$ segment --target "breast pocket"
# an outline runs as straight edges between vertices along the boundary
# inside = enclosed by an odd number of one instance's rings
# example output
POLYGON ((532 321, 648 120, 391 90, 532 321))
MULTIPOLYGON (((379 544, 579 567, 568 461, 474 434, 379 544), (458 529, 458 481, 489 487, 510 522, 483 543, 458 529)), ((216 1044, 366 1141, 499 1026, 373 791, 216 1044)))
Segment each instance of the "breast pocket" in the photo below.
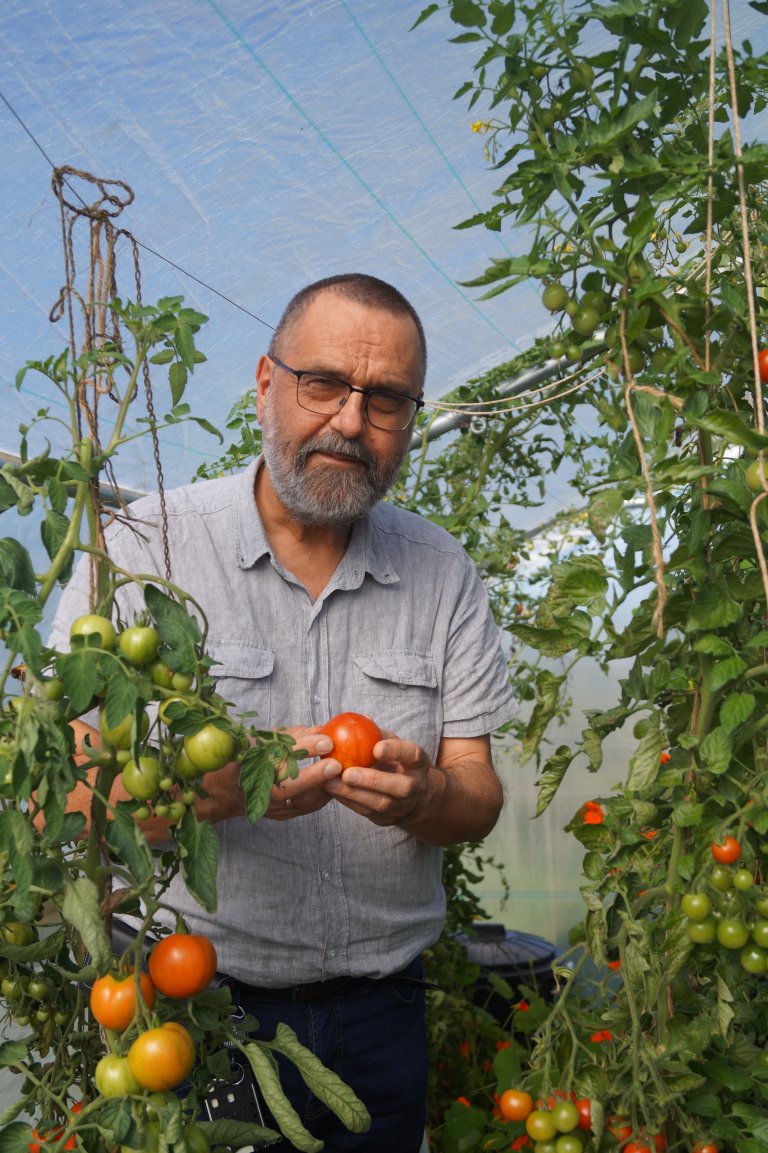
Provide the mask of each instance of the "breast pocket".
POLYGON ((380 649, 353 653, 356 701, 354 709, 372 716, 381 728, 390 730, 404 739, 415 741, 434 758, 436 753, 442 727, 442 708, 438 690, 437 674, 431 654, 407 650, 380 649))
POLYGON ((211 676, 216 680, 217 690, 224 700, 234 707, 234 712, 243 719, 246 724, 261 728, 269 728, 271 724, 271 689, 274 664, 274 651, 256 644, 245 643, 241 640, 208 637, 207 650, 216 662, 211 669, 211 676))

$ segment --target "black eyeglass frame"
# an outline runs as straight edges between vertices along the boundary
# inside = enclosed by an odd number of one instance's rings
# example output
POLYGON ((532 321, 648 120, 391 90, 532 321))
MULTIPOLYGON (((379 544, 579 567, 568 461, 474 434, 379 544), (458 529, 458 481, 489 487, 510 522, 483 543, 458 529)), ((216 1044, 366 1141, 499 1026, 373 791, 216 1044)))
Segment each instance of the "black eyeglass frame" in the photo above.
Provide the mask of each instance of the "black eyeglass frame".
POLYGON ((297 390, 297 403, 307 411, 312 412, 316 415, 331 416, 334 412, 320 412, 306 407, 299 398, 299 389, 301 376, 315 376, 330 381, 349 390, 347 398, 343 400, 339 407, 339 411, 352 393, 360 393, 364 398, 364 414, 369 423, 380 431, 395 432, 405 431, 414 421, 418 413, 426 405, 424 400, 389 390, 377 388, 365 389, 354 386, 331 375, 315 370, 295 370, 276 357, 269 356, 270 361, 296 377, 297 390), (401 428, 389 428, 378 425, 369 416, 369 398, 377 396, 400 401, 408 401, 415 406, 412 416, 401 428))

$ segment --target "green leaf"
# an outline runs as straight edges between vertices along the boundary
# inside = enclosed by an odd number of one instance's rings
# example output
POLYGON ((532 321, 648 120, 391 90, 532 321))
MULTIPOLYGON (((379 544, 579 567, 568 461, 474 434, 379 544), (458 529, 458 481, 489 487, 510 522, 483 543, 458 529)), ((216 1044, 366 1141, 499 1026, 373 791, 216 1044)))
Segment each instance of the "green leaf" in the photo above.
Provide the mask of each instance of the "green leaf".
POLYGON ((227 1146, 236 1150, 251 1145, 258 1147, 262 1143, 272 1143, 278 1141, 280 1136, 275 1130, 250 1122, 224 1118, 209 1122, 196 1122, 204 1132, 212 1147, 227 1146))
POLYGON ((625 503, 623 493, 619 490, 604 490, 592 497, 589 504, 587 515, 589 526, 594 535, 602 544, 605 540, 607 527, 617 518, 625 503))
POLYGON ((180 823, 176 826, 174 835, 181 852, 182 875, 190 892, 208 912, 215 912, 217 905, 217 879, 219 842, 217 833, 213 825, 207 821, 198 821, 191 810, 187 810, 180 823))
POLYGON ((274 1040, 269 1047, 283 1054, 291 1060, 312 1093, 339 1117, 347 1128, 354 1133, 363 1133, 369 1131, 371 1120, 369 1112, 351 1088, 334 1072, 326 1067, 313 1052, 300 1043, 294 1031, 284 1023, 278 1023, 274 1040))
POLYGON ((134 709, 138 701, 138 693, 135 683, 127 676, 120 672, 110 678, 107 689, 104 706, 107 725, 111 728, 119 726, 134 709))
POLYGON ((432 3, 422 10, 418 17, 409 30, 411 31, 417 27, 436 12, 440 10, 441 5, 438 3, 432 3))
MULTIPOLYGON (((752 1075, 749 1070, 740 1068, 730 1061, 722 1057, 715 1057, 703 1063, 702 1070, 706 1076, 717 1084, 722 1085, 734 1093, 748 1092, 752 1085, 752 1075)), ((733 995, 725 984, 718 977, 718 994, 721 1000, 730 1005, 733 1000, 733 995)))
POLYGON ((34 833, 28 818, 20 809, 13 808, 0 811, 0 844, 8 855, 15 883, 14 908, 19 920, 31 920, 36 911, 30 887, 33 881, 33 872, 32 851, 34 843, 34 833))
POLYGON ((576 754, 567 746, 563 745, 558 748, 554 754, 547 759, 541 776, 537 783, 538 795, 535 816, 540 816, 548 806, 555 795, 566 772, 576 754))
POLYGON ((699 753, 702 765, 710 772, 716 774, 721 774, 727 771, 730 765, 732 756, 732 743, 729 735, 723 727, 718 727, 708 733, 701 743, 699 753))
POLYGON ((16 1121, 0 1129, 0 1153, 29 1153, 32 1131, 30 1126, 24 1123, 16 1121))
POLYGON ((12 538, 1 538, 0 543, 0 584, 25 592, 32 596, 36 595, 36 584, 32 562, 29 553, 18 541, 12 538))
POLYGON ((56 659, 56 674, 62 679, 73 710, 76 714, 83 713, 90 707, 98 687, 100 678, 97 666, 92 654, 86 649, 76 649, 70 653, 59 654, 56 659))
POLYGON ((145 836, 138 823, 125 809, 117 807, 113 820, 108 821, 105 834, 107 843, 118 859, 126 865, 134 879, 140 883, 148 879, 152 875, 153 869, 152 855, 145 836))
POLYGON ((705 682, 710 692, 716 693, 727 684, 741 676, 748 666, 739 656, 734 656, 718 662, 708 671, 705 682))
POLYGON ((65 920, 75 928, 80 935, 86 948, 99 972, 107 972, 112 961, 111 943, 105 929, 99 906, 98 891, 95 883, 84 875, 66 884, 62 906, 62 914, 65 920))
POLYGON ((482 6, 472 0, 450 0, 450 14, 453 21, 458 24, 465 27, 484 27, 487 20, 486 14, 482 6))
POLYGON ((263 815, 269 804, 271 790, 275 780, 275 770, 273 762, 263 745, 257 744, 249 748, 241 760, 240 784, 245 796, 246 816, 251 823, 258 821, 263 815))
POLYGON ((733 412, 718 410, 697 415, 690 411, 686 405, 686 416, 693 426, 721 437, 728 443, 747 448, 755 452, 768 448, 768 435, 759 433, 739 416, 733 412))
POLYGON ((156 626, 161 642, 169 651, 163 653, 163 658, 170 668, 176 671, 193 671, 196 663, 196 647, 201 643, 201 634, 198 622, 178 603, 151 583, 144 588, 145 602, 156 626))
POLYGON ((661 731, 660 715, 654 711, 648 718, 648 722, 635 754, 631 759, 627 783, 629 789, 640 790, 645 789, 655 781, 658 775, 661 755, 666 743, 664 736, 661 731))
POLYGON ((174 407, 178 404, 184 393, 188 380, 188 371, 186 366, 180 361, 174 361, 169 370, 169 384, 171 392, 172 403, 174 407))
POLYGON ((724 588, 710 587, 699 594, 688 615, 688 629, 692 631, 709 630, 726 627, 740 620, 742 613, 742 608, 738 603, 730 598, 724 588))
POLYGON ((7 1066, 21 1063, 26 1059, 28 1052, 27 1045, 19 1041, 5 1041, 0 1044, 0 1066, 7 1066))
POLYGON ((694 827, 700 823, 704 812, 704 805, 688 801, 684 801, 672 808, 671 817, 672 823, 680 827, 694 827))
POLYGON ((0 941, 0 956, 13 961, 25 964, 48 960, 56 956, 64 944, 65 938, 64 930, 48 936, 26 946, 13 945, 0 941))
POLYGON ((275 1059, 262 1046, 254 1041, 242 1047, 269 1109, 281 1132, 290 1143, 302 1153, 320 1153, 324 1146, 323 1142, 313 1137, 303 1125, 298 1114, 288 1100, 282 1088, 278 1074, 275 1059))
POLYGON ((754 694, 737 692, 730 695, 722 704, 719 717, 721 726, 727 734, 731 734, 742 724, 746 722, 755 710, 757 702, 754 694))
POLYGON ((537 749, 544 732, 560 706, 560 691, 566 676, 558 676, 547 670, 540 670, 536 680, 536 703, 526 729, 523 741, 521 759, 524 764, 537 749))

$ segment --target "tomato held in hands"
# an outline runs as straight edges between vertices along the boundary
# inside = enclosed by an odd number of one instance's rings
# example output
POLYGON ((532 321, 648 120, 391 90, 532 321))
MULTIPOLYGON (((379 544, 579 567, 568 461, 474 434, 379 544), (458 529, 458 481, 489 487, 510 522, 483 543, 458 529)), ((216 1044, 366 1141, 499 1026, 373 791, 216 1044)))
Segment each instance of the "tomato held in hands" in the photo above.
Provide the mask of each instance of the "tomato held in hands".
MULTIPOLYGON (((93 984, 90 996, 90 1005, 92 1014, 99 1023, 106 1028, 118 1032, 124 1031, 133 1021, 136 1011, 136 982, 133 974, 121 979, 109 974, 96 980, 93 984)), ((141 972, 140 977, 141 995, 148 1009, 152 1009, 155 1002, 155 989, 148 975, 141 972)))
POLYGON ((149 958, 149 972, 155 987, 167 996, 175 998, 194 997, 208 987, 215 974, 217 966, 217 956, 214 946, 208 938, 199 934, 174 933, 158 942, 153 948, 149 958))
POLYGON ((175 1022, 169 1022, 140 1034, 130 1047, 127 1060, 132 1075, 140 1086, 153 1092, 176 1088, 188 1075, 194 1066, 195 1052, 191 1036, 183 1026, 175 1022))
POLYGON ((362 714, 349 712, 336 715, 319 730, 333 740, 333 747, 330 756, 341 764, 344 770, 352 766, 369 767, 374 763, 373 748, 382 738, 382 732, 371 718, 362 714))

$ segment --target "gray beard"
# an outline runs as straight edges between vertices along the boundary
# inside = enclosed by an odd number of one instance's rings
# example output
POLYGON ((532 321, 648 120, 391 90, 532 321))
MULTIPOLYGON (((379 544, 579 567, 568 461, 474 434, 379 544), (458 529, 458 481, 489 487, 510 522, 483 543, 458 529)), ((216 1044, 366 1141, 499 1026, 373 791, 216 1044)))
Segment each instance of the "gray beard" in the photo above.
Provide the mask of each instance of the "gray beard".
POLYGON ((385 466, 381 466, 361 444, 330 431, 320 434, 302 446, 293 460, 288 460, 278 445, 279 432, 270 421, 262 431, 262 449, 272 486, 280 501, 297 522, 306 526, 347 526, 366 515, 385 495, 395 481, 407 449, 385 466), (307 474, 306 467, 309 456, 316 451, 335 453, 360 461, 366 465, 365 471, 315 467, 307 474))

